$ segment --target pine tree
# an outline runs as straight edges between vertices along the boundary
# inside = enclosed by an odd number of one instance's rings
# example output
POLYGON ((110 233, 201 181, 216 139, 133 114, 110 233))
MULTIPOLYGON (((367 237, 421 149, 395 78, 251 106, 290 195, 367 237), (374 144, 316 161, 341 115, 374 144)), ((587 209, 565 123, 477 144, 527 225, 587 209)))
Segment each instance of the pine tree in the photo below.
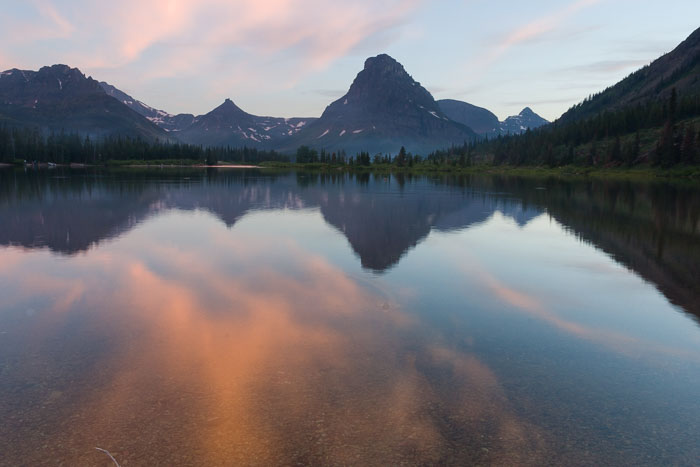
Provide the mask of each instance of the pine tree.
POLYGON ((587 166, 592 166, 596 165, 597 159, 597 144, 595 138, 592 142, 587 156, 586 163, 587 166))
POLYGON ((694 127, 690 124, 685 130, 683 140, 681 146, 681 161, 685 164, 692 164, 695 162, 697 149, 696 145, 695 136, 696 135, 694 127))
POLYGON ((670 123, 675 123, 677 114, 678 103, 678 99, 677 92, 675 87, 673 87, 671 93, 669 101, 669 112, 668 119, 672 122, 670 123))
POLYGON ((407 164, 406 163, 407 156, 406 154, 406 150, 404 146, 402 146, 395 160, 396 165, 400 167, 402 167, 407 164))
POLYGON ((612 146, 610 147, 608 155, 608 162, 616 165, 620 163, 622 159, 621 148, 621 143, 620 138, 621 137, 617 136, 612 146))

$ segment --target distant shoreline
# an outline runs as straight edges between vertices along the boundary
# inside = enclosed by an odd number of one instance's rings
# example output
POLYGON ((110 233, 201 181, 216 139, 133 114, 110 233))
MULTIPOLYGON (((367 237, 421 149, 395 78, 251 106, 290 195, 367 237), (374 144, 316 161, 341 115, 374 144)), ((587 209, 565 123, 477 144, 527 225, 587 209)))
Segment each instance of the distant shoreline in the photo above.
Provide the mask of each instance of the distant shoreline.
MULTIPOLYGON (((39 162, 35 166, 42 169, 51 168, 107 168, 225 168, 248 169, 258 169, 265 168, 264 166, 240 164, 229 164, 209 165, 198 163, 187 164, 179 163, 170 164, 166 163, 146 163, 142 164, 138 163, 131 164, 127 163, 86 164, 79 163, 61 164, 43 162, 39 162)), ((33 167, 33 164, 29 163, 24 164, 22 163, 0 163, 0 167, 6 168, 9 167, 33 167)))
POLYGON ((105 167, 112 168, 116 167, 129 168, 197 168, 226 168, 249 169, 254 169, 265 168, 261 166, 249 165, 223 164, 219 165, 212 165, 194 164, 190 165, 184 164, 138 164, 116 165, 105 164, 107 165, 96 165, 93 167, 105 167))
MULTIPOLYGON (((509 166, 475 165, 467 167, 430 166, 398 167, 394 165, 353 166, 316 163, 263 163, 259 165, 241 164, 231 164, 209 165, 198 163, 135 163, 131 164, 126 161, 118 161, 105 164, 54 164, 50 166, 44 162, 37 165, 40 169, 59 168, 103 168, 107 169, 126 168, 134 169, 175 168, 208 169, 256 169, 279 170, 296 170, 323 173, 339 172, 348 173, 442 176, 483 175, 492 175, 526 177, 589 178, 629 179, 640 180, 684 180, 696 183, 700 182, 700 169, 696 166, 681 166, 664 169, 652 167, 593 167, 565 166, 553 168, 538 166, 509 166)), ((0 163, 0 168, 5 168, 21 166, 17 164, 0 163)))

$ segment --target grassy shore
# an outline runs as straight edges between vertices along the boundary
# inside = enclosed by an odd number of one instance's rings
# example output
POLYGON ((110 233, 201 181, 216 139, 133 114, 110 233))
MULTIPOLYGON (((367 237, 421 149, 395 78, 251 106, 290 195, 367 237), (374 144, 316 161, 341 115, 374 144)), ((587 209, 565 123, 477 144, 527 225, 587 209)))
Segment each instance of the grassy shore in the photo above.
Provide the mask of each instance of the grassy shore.
POLYGON ((551 168, 541 166, 475 165, 467 167, 439 166, 428 164, 422 164, 411 167, 399 167, 392 165, 352 166, 345 166, 316 163, 299 164, 293 163, 262 163, 260 167, 320 171, 341 171, 387 173, 463 175, 474 174, 484 174, 546 177, 550 176, 563 177, 587 177, 629 179, 654 179, 663 178, 688 179, 700 182, 700 166, 679 166, 665 169, 647 166, 625 167, 596 167, 566 166, 551 168))
POLYGON ((246 163, 238 162, 219 161, 217 165, 207 165, 203 160, 177 159, 166 159, 162 160, 112 160, 105 163, 104 166, 111 167, 186 167, 217 168, 258 168, 259 166, 246 163))
MULTIPOLYGON (((700 166, 677 166, 669 168, 661 168, 642 165, 631 167, 586 167, 571 165, 553 168, 541 166, 519 166, 480 164, 464 167, 444 165, 421 164, 410 167, 400 167, 389 164, 374 164, 370 166, 351 166, 320 163, 264 162, 258 165, 221 161, 216 165, 206 165, 200 160, 178 160, 167 159, 150 161, 138 160, 115 160, 102 164, 91 165, 87 164, 70 164, 71 167, 145 168, 176 168, 180 167, 199 168, 255 168, 285 170, 297 170, 327 172, 337 172, 427 175, 459 175, 482 174, 521 176, 532 177, 578 177, 645 180, 660 179, 680 179, 700 183, 700 166)), ((10 164, 0 164, 0 166, 10 166, 10 164)), ((39 165, 44 167, 45 163, 39 165)))

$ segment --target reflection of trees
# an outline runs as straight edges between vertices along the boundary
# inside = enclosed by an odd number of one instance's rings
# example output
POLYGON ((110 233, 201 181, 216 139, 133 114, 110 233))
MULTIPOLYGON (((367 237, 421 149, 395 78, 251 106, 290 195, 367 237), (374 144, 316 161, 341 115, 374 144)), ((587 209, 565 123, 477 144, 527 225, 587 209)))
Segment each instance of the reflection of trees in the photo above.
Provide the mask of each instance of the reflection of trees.
POLYGON ((409 174, 394 176, 372 174, 316 173, 287 174, 263 171, 184 170, 127 170, 120 172, 72 172, 68 178, 60 171, 23 172, 11 170, 0 171, 0 244, 30 247, 46 246, 57 252, 73 254, 131 228, 152 214, 171 208, 190 210, 200 209, 212 212, 230 226, 251 210, 319 208, 325 220, 345 236, 365 268, 381 272, 395 265, 405 253, 425 238, 433 229, 447 231, 465 228, 485 220, 498 209, 522 226, 544 209, 585 242, 590 242, 656 285, 674 303, 700 315, 700 286, 695 278, 700 277, 700 194, 696 187, 663 183, 596 180, 533 179, 497 176, 486 177, 468 176, 419 177, 409 174))
POLYGON ((648 182, 613 181, 609 180, 567 181, 551 179, 530 182, 530 188, 526 190, 521 181, 505 178, 493 179, 494 189, 510 190, 527 202, 545 209, 558 221, 582 240, 592 244, 658 287, 671 302, 700 316, 700 283, 696 280, 700 275, 700 193, 697 188, 688 185, 648 182), (536 191, 535 186, 547 189, 536 191))

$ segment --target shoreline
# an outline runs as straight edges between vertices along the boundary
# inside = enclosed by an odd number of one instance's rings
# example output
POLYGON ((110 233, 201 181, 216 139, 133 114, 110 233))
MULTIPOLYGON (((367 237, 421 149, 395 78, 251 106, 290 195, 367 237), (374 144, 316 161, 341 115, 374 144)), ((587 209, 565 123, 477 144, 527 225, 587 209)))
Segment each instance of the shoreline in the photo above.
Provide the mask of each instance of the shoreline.
POLYGON ((266 167, 253 165, 237 165, 233 164, 211 165, 195 164, 191 165, 179 164, 127 164, 123 165, 119 164, 115 165, 107 164, 105 165, 95 165, 90 167, 119 168, 227 168, 250 169, 260 169, 266 167))
POLYGON ((460 176, 467 175, 478 175, 536 177, 585 178, 601 178, 643 180, 666 179, 700 182, 700 167, 696 166, 675 167, 665 169, 645 166, 625 168, 613 167, 588 167, 568 166, 553 168, 534 166, 526 167, 478 165, 467 167, 398 167, 385 165, 375 166, 338 166, 318 164, 286 164, 272 163, 263 164, 263 168, 267 168, 324 172, 378 173, 383 174, 460 176))
MULTIPOLYGON (((335 165, 315 163, 290 163, 264 162, 259 165, 245 164, 221 164, 217 165, 195 164, 142 164, 138 163, 130 164, 115 163, 99 164, 84 164, 78 163, 49 165, 45 162, 38 164, 39 169, 67 168, 81 169, 86 168, 100 168, 109 169, 122 168, 139 169, 152 168, 229 169, 297 170, 324 173, 333 173, 344 172, 351 173, 440 176, 488 175, 497 176, 585 178, 603 178, 627 180, 681 180, 694 183, 700 183, 700 166, 684 166, 668 168, 658 168, 646 166, 634 167, 588 167, 568 166, 552 168, 537 166, 525 167, 478 165, 467 167, 433 167, 429 166, 399 167, 388 165, 362 166, 335 165)), ((8 163, 0 163, 0 168, 21 167, 21 165, 8 163)))

